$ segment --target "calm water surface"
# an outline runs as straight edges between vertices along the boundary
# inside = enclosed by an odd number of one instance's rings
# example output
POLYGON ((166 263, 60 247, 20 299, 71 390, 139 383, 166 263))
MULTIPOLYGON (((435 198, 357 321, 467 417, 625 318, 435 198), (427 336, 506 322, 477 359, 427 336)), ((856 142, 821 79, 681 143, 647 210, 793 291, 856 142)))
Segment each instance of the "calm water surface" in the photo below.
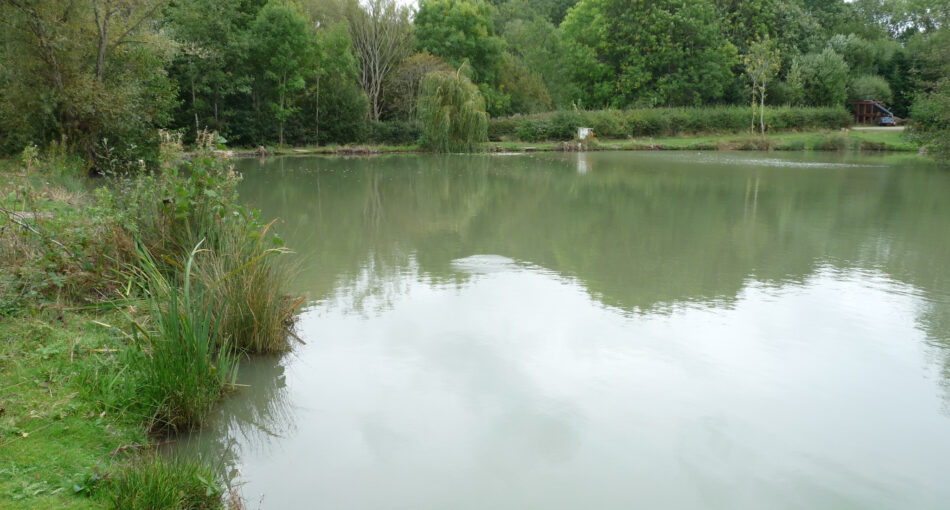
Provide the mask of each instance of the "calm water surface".
POLYGON ((300 268, 293 290, 308 297, 297 331, 305 343, 283 357, 257 359, 242 366, 241 381, 249 386, 223 403, 211 423, 180 448, 212 459, 232 476, 253 508, 402 509, 580 509, 681 508, 950 509, 950 172, 913 158, 767 153, 595 153, 494 156, 402 156, 361 159, 301 158, 240 161, 242 198, 269 217, 281 217, 280 229, 300 268))

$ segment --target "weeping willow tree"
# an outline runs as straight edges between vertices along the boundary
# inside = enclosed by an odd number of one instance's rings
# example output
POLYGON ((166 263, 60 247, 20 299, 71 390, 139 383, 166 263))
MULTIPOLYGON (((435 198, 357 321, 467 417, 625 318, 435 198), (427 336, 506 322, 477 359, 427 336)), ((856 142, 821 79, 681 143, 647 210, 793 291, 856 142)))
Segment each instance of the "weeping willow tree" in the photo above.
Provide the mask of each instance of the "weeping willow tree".
POLYGON ((461 70, 453 72, 437 71, 425 75, 421 82, 417 111, 418 116, 423 125, 421 140, 421 145, 435 152, 471 152, 477 150, 477 144, 487 139, 488 116, 485 111, 485 102, 479 90, 461 70))

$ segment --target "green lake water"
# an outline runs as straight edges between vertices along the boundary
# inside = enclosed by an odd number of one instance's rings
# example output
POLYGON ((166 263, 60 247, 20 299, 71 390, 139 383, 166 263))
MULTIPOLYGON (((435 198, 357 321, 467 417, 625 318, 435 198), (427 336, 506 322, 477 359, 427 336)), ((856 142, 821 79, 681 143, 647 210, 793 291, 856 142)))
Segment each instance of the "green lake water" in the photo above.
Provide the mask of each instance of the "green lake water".
POLYGON ((277 224, 299 270, 292 289, 307 298, 296 329, 303 343, 285 356, 258 358, 242 365, 240 382, 249 385, 225 400, 204 430, 180 441, 179 451, 210 458, 239 485, 251 508, 402 509, 765 509, 950 509, 950 171, 917 158, 805 153, 604 153, 239 160, 242 199, 277 224))

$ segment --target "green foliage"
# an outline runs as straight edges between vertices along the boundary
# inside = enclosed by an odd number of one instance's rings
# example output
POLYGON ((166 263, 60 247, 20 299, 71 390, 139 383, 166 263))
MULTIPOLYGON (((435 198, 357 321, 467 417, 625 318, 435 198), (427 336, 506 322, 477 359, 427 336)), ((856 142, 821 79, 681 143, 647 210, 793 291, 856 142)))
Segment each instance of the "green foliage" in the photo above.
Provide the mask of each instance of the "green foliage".
POLYGON ((177 82, 180 96, 180 103, 175 113, 175 125, 186 129, 190 139, 204 129, 209 129, 224 133, 228 138, 232 137, 229 121, 234 114, 228 103, 242 97, 241 89, 248 87, 250 78, 243 69, 247 50, 246 41, 242 40, 240 27, 250 17, 241 10, 241 0, 193 0, 185 2, 174 2, 169 4, 164 14, 164 25, 180 47, 168 69, 169 76, 177 82))
POLYGON ((505 46, 503 40, 495 36, 492 18, 494 10, 488 2, 468 0, 421 0, 415 19, 415 33, 419 50, 444 58, 457 68, 467 62, 471 66, 472 80, 476 83, 494 83, 497 79, 502 63, 502 56, 505 46))
POLYGON ((72 151, 82 154, 91 166, 100 166, 102 140, 106 139, 130 160, 149 159, 148 148, 156 146, 149 134, 169 120, 168 113, 174 105, 174 86, 167 78, 165 70, 172 48, 170 41, 150 23, 142 23, 143 18, 154 18, 157 0, 109 2, 95 8, 92 2, 77 3, 64 0, 46 0, 39 2, 0 2, 0 19, 4 19, 4 29, 0 31, 0 118, 0 151, 11 153, 32 142, 45 146, 53 142, 65 142, 72 151))
POLYGON ((913 134, 920 142, 928 146, 940 159, 947 160, 950 156, 950 80, 946 80, 930 92, 921 94, 914 103, 911 111, 913 134))
POLYGON ((7 404, 36 410, 38 427, 0 416, 0 442, 15 433, 32 439, 11 450, 5 442, 1 467, 0 498, 12 487, 15 496, 34 506, 59 506, 64 496, 73 494, 91 503, 105 498, 119 508, 220 508, 221 485, 206 467, 149 460, 122 466, 115 475, 106 464, 101 472, 98 463, 125 447, 132 449, 148 444, 144 432, 178 431, 201 423, 209 409, 233 383, 238 353, 285 350, 295 302, 283 289, 289 279, 287 266, 277 259, 285 250, 256 213, 239 207, 235 193, 236 175, 212 150, 222 139, 213 133, 202 133, 199 153, 184 169, 178 167, 180 137, 165 134, 161 160, 165 162, 165 172, 109 176, 95 192, 74 167, 83 161, 59 151, 27 148, 22 163, 14 163, 0 183, 0 310, 4 337, 17 340, 0 345, 0 385, 12 385, 11 378, 45 381, 35 394, 26 386, 7 404), (65 310, 81 310, 95 319, 79 329, 65 310), (43 476, 41 483, 24 483, 37 468, 43 476), (4 479, 16 469, 11 485, 4 479))
MULTIPOLYGON (((755 42, 768 40, 782 59, 760 105, 838 105, 873 84, 864 75, 886 79, 895 113, 905 117, 916 94, 931 90, 945 73, 948 10, 944 1, 749 0, 423 0, 415 17, 392 0, 359 3, 354 0, 220 0, 79 2, 46 0, 0 3, 0 14, 9 30, 0 31, 0 152, 12 155, 35 143, 42 150, 54 142, 81 156, 99 173, 133 172, 160 166, 154 127, 173 127, 190 136, 214 129, 239 146, 359 143, 376 139, 408 139, 408 135, 390 136, 376 121, 412 121, 423 75, 466 65, 489 113, 495 116, 575 108, 736 105, 749 103, 746 67, 737 55, 750 56, 755 42), (410 56, 409 46, 422 51, 410 56)), ((879 79, 873 83, 878 94, 885 90, 879 79)))
POLYGON ((183 460, 167 461, 158 456, 151 456, 131 463, 113 479, 109 481, 105 489, 109 500, 113 508, 127 510, 183 509, 193 510, 214 510, 223 508, 221 483, 212 469, 199 463, 183 460))
MULTIPOLYGON (((593 127, 596 136, 601 139, 655 136, 669 136, 698 133, 732 133, 749 130, 749 107, 712 107, 707 108, 658 108, 623 110, 567 111, 530 115, 519 115, 503 118, 493 118, 490 123, 489 136, 491 140, 517 139, 525 141, 558 140, 569 140, 575 138, 578 127, 593 127)), ((765 110, 765 122, 767 130, 773 131, 823 128, 836 129, 850 125, 852 116, 844 108, 802 108, 775 107, 765 110)))
MULTIPOLYGON (((571 80, 565 78, 571 75, 568 63, 569 49, 561 34, 552 23, 531 11, 505 12, 501 33, 507 43, 510 58, 519 61, 530 72, 538 73, 553 104, 558 107, 567 108, 581 95, 580 90, 571 80)), ((513 105, 512 110, 521 113, 526 113, 513 105)))
POLYGON ((574 48, 574 79, 583 84, 588 92, 583 99, 586 106, 610 106, 699 105, 717 101, 723 97, 725 83, 731 82, 731 68, 737 61, 737 49, 722 36, 716 7, 708 1, 665 0, 659 1, 633 0, 584 0, 571 10, 561 27, 567 39, 574 48))
POLYGON ((17 314, 41 306, 77 300, 93 299, 108 292, 114 281, 114 270, 126 261, 128 237, 116 223, 114 217, 91 200, 81 179, 86 164, 82 158, 51 149, 41 152, 33 145, 24 150, 22 162, 16 173, 5 174, 0 190, 0 269, 0 316, 17 314))
POLYGON ((751 45, 748 54, 743 57, 747 76, 752 83, 752 99, 751 103, 752 117, 752 131, 754 131, 757 109, 759 114, 760 134, 765 135, 764 117, 765 113, 765 102, 768 84, 777 73, 781 66, 780 54, 773 41, 767 37, 763 40, 758 40, 751 45))
POLYGON ((891 89, 886 79, 880 76, 874 75, 863 75, 852 78, 848 86, 848 102, 851 103, 858 101, 871 100, 876 100, 890 102, 893 96, 891 89))
POLYGON ((570 8, 577 4, 580 0, 487 0, 498 9, 500 15, 498 19, 504 20, 511 19, 511 14, 515 12, 519 14, 529 12, 538 18, 554 26, 560 25, 570 8))
POLYGON ((405 121, 397 120, 372 123, 370 133, 368 139, 371 143, 386 145, 411 145, 417 143, 422 133, 422 125, 418 120, 414 119, 405 121))
POLYGON ((722 23, 728 38, 739 50, 743 54, 748 53, 752 44, 756 41, 768 38, 774 41, 781 54, 792 55, 808 51, 822 44, 821 29, 816 19, 799 2, 774 0, 714 0, 722 16, 722 23))
POLYGON ((408 119, 414 119, 420 85, 423 77, 429 73, 438 71, 443 72, 451 72, 455 69, 442 58, 425 51, 411 55, 403 60, 393 72, 388 75, 384 87, 383 103, 388 106, 384 114, 388 117, 408 119))
POLYGON ((844 59, 831 48, 827 48, 820 53, 812 53, 795 59, 789 72, 787 80, 794 90, 794 104, 813 106, 838 106, 844 104, 848 93, 847 89, 849 74, 849 68, 844 59))
POLYGON ((128 357, 129 378, 135 389, 128 395, 133 400, 128 404, 148 418, 152 431, 179 431, 198 425, 227 387, 234 384, 238 362, 232 355, 228 339, 218 337, 221 322, 215 313, 216 302, 209 288, 196 283, 194 269, 199 251, 200 243, 184 258, 180 283, 167 277, 147 252, 141 249, 137 266, 150 322, 134 322, 133 348, 128 357))
POLYGON ((212 313, 219 349, 232 348, 243 353, 270 353, 283 351, 288 347, 287 336, 293 321, 293 311, 297 303, 283 290, 290 278, 289 267, 277 258, 288 251, 278 246, 267 246, 270 242, 266 235, 272 224, 266 226, 259 231, 250 231, 253 221, 230 225, 220 233, 217 249, 209 252, 197 262, 195 271, 200 285, 206 287, 212 306, 212 313))
POLYGON ((836 34, 827 41, 827 46, 843 57, 852 72, 859 74, 873 74, 879 71, 880 61, 885 59, 883 53, 889 49, 866 40, 853 34, 836 34))
POLYGON ((517 57, 506 54, 504 63, 502 67, 499 82, 499 90, 510 97, 510 110, 515 112, 530 113, 550 110, 551 99, 540 75, 531 71, 524 61, 517 57))
POLYGON ((284 144, 284 125, 291 115, 299 110, 295 100, 295 95, 306 88, 306 77, 314 58, 315 41, 304 17, 291 7, 277 2, 269 2, 258 14, 249 31, 249 51, 250 63, 256 70, 257 85, 254 96, 258 114, 270 114, 277 123, 278 143, 284 144))
POLYGON ((304 139, 297 137, 293 138, 297 143, 313 141, 319 144, 359 140, 366 130, 365 121, 369 106, 368 98, 357 82, 358 64, 352 49, 351 39, 346 24, 341 22, 319 30, 316 35, 317 56, 315 76, 309 80, 306 99, 295 119, 295 125, 305 126, 297 131, 306 135, 304 139), (312 126, 313 136, 309 136, 311 129, 306 126, 312 126))
POLYGON ((438 152, 471 152, 477 150, 477 144, 485 140, 487 135, 488 116, 485 112, 485 103, 478 89, 461 71, 453 72, 434 72, 425 76, 422 81, 417 112, 424 129, 419 143, 430 150, 438 152))
POLYGON ((455 67, 460 68, 467 63, 473 83, 478 84, 489 112, 493 114, 503 114, 510 106, 510 98, 497 88, 504 61, 505 41, 495 35, 493 20, 494 8, 488 2, 477 0, 421 0, 414 22, 418 49, 443 58, 455 67))

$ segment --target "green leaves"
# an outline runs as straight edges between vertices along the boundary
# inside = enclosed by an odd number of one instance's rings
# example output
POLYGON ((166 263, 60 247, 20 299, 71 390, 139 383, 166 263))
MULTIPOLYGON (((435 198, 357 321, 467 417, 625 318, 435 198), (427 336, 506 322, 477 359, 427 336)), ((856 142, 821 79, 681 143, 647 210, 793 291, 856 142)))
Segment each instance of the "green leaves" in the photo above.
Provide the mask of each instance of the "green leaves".
POLYGON ((248 33, 250 64, 256 71, 257 92, 266 105, 267 109, 277 122, 277 133, 280 145, 284 144, 284 124, 297 110, 295 93, 306 88, 306 77, 311 75, 316 56, 316 46, 314 36, 310 30, 306 19, 292 7, 278 2, 269 2, 259 12, 248 33))
POLYGON ((585 90, 584 101, 587 106, 612 106, 701 105, 721 100, 725 86, 732 78, 731 68, 737 60, 737 49, 721 35, 718 10, 708 1, 664 0, 660 1, 630 0, 585 0, 571 10, 561 27, 566 38, 573 47, 573 76, 585 90))
POLYGON ((507 101, 503 93, 497 90, 498 82, 504 63, 505 41, 495 35, 493 20, 494 9, 488 2, 468 0, 423 0, 415 17, 415 31, 418 49, 444 58, 457 69, 468 63, 472 83, 487 85, 492 90, 485 90, 491 97, 487 98, 489 109, 493 114, 503 114, 507 109, 507 101))
POLYGON ((485 102, 478 88, 460 71, 454 72, 433 72, 426 75, 422 81, 418 107, 418 115, 423 124, 421 145, 435 152, 459 152, 476 150, 478 143, 487 139, 488 116, 485 112, 485 102))
POLYGON ((831 48, 827 48, 820 53, 811 53, 795 59, 789 72, 787 81, 793 88, 796 103, 811 106, 838 106, 844 104, 847 97, 847 88, 849 76, 849 68, 844 59, 831 48))

